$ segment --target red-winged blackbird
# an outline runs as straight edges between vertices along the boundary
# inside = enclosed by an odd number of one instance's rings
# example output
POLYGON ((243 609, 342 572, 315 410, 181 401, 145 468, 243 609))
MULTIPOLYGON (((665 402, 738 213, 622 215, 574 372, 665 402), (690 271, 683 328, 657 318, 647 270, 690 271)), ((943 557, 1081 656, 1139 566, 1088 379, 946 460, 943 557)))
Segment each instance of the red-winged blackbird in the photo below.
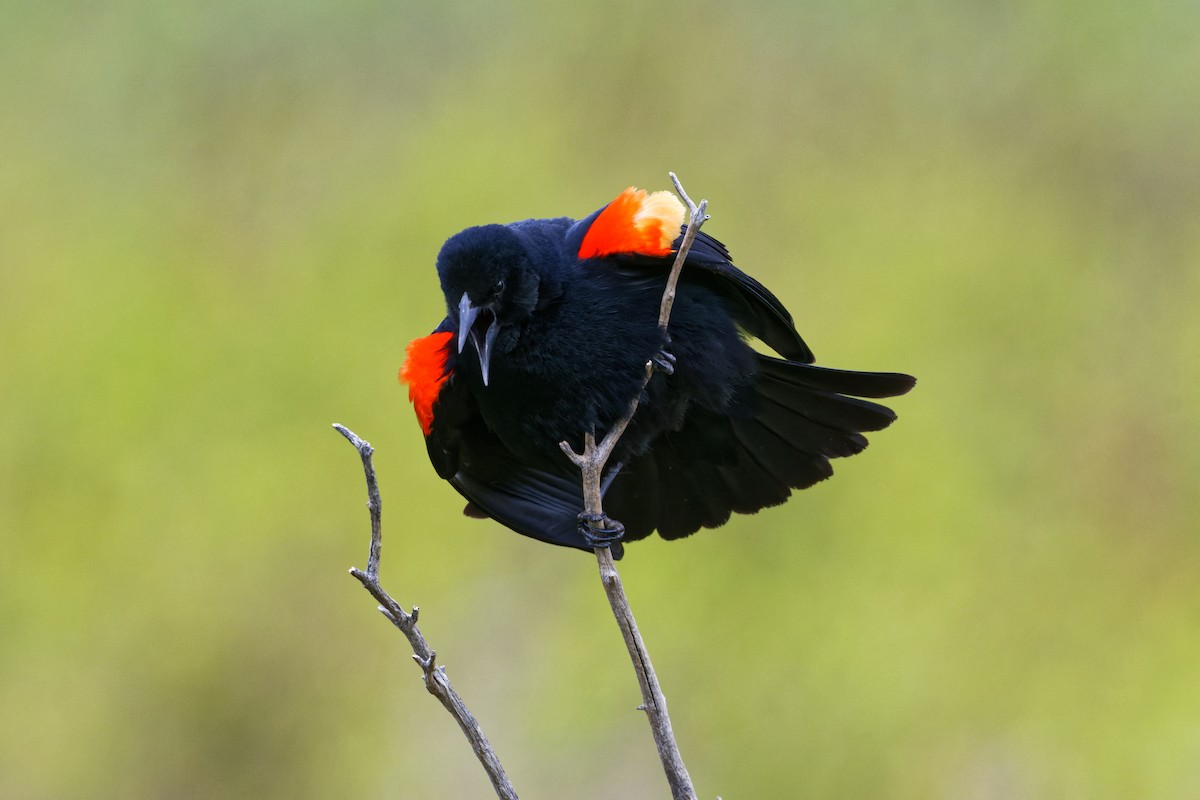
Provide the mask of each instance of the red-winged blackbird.
POLYGON ((517 532, 551 543, 589 549, 590 543, 578 523, 583 504, 579 471, 559 448, 564 439, 579 449, 585 431, 602 436, 638 396, 649 359, 662 365, 641 394, 640 407, 614 452, 606 478, 605 512, 625 525, 624 541, 642 539, 656 530, 667 540, 726 523, 732 512, 749 513, 786 501, 792 489, 803 489, 833 474, 829 459, 858 453, 868 444, 861 432, 885 429, 896 417, 889 408, 857 397, 887 398, 908 392, 916 381, 905 374, 845 371, 813 366, 814 356, 794 327, 791 315, 770 291, 734 266, 723 244, 700 232, 685 261, 666 338, 657 326, 659 306, 684 219, 683 205, 669 192, 646 193, 632 187, 586 219, 535 219, 470 228, 448 239, 437 257, 437 270, 449 313, 431 335, 412 341, 402 371, 436 471, 467 499, 467 515, 492 518, 517 532), (757 354, 744 339, 757 338, 784 358, 757 354))

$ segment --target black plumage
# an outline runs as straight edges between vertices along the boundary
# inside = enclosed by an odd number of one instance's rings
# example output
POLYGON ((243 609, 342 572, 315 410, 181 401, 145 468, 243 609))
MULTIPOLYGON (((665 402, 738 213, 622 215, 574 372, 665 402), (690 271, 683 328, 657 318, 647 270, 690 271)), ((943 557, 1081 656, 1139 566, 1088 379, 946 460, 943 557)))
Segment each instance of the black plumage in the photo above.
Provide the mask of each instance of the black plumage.
POLYGON ((645 363, 664 349, 675 357, 674 374, 656 373, 642 393, 640 407, 610 462, 622 465, 605 494, 605 511, 626 526, 625 542, 644 538, 656 530, 669 540, 726 523, 731 513, 749 513, 785 501, 793 489, 803 489, 833 474, 829 459, 857 454, 868 444, 862 433, 883 429, 896 418, 891 409, 860 397, 881 398, 906 393, 916 381, 899 373, 852 372, 818 367, 785 307, 769 290, 734 266, 724 245, 701 232, 684 265, 667 337, 657 328, 658 308, 677 242, 678 219, 646 206, 644 193, 629 192, 584 220, 548 219, 469 228, 446 241, 436 263, 449 314, 432 335, 413 343, 405 370, 434 468, 468 500, 468 514, 492 517, 517 532, 553 543, 588 549, 576 520, 583 507, 579 473, 558 447, 565 439, 578 449, 585 431, 602 434, 625 413, 642 386, 645 363), (745 337, 758 338, 783 358, 775 358, 753 351, 745 337), (664 226, 662 242, 645 244, 646 223, 664 226), (623 203, 651 219, 626 218, 623 203))

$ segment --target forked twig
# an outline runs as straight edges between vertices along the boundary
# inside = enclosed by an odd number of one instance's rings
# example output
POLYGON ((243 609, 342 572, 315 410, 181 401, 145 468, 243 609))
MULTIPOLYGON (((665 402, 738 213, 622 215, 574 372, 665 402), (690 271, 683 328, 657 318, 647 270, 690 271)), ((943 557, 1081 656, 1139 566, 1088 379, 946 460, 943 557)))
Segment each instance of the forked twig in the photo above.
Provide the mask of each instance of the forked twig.
MULTIPOLYGON (((643 704, 674 800, 696 800, 697 795, 675 740, 666 702, 627 599, 609 547, 604 545, 595 549, 602 584, 629 651, 643 697, 643 704)), ((654 363, 648 360, 639 393, 632 400, 628 412, 613 424, 598 444, 592 431, 585 433, 583 453, 576 453, 566 441, 559 445, 582 473, 585 513, 592 519, 607 520, 603 512, 601 483, 606 463, 636 412, 639 398, 654 373, 654 363)), ((708 219, 706 199, 696 205, 688 196, 673 171, 670 176, 675 189, 688 208, 688 222, 662 296, 658 323, 665 336, 682 267, 701 225, 708 219)))
POLYGON ((517 800, 517 795, 499 760, 477 721, 453 688, 443 666, 436 664, 436 653, 429 645, 417 626, 419 609, 415 606, 409 614, 380 586, 378 575, 381 551, 381 502, 372 457, 374 451, 370 444, 339 423, 334 428, 356 447, 361 457, 366 479, 372 533, 367 571, 351 568, 350 572, 379 603, 379 609, 408 639, 413 650, 413 659, 421 668, 425 686, 455 718, 492 783, 497 796, 502 800, 517 800))

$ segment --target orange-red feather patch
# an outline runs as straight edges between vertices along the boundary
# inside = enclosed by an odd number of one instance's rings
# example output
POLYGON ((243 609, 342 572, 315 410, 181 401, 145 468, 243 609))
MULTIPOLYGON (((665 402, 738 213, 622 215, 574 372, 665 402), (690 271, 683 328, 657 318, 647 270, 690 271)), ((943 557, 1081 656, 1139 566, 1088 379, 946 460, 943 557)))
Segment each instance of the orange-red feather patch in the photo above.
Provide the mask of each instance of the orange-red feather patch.
POLYGON ((679 235, 686 211, 682 203, 673 193, 665 191, 650 193, 635 187, 630 187, 600 212, 589 228, 582 241, 578 255, 580 259, 594 258, 617 254, 637 254, 653 256, 668 256, 672 251, 672 244, 679 235))
POLYGON ((433 406, 443 385, 449 376, 446 366, 450 353, 449 346, 453 334, 449 332, 438 332, 414 340, 408 344, 406 360, 399 373, 399 379, 409 386, 409 396, 424 435, 428 436, 431 432, 433 419, 433 406))

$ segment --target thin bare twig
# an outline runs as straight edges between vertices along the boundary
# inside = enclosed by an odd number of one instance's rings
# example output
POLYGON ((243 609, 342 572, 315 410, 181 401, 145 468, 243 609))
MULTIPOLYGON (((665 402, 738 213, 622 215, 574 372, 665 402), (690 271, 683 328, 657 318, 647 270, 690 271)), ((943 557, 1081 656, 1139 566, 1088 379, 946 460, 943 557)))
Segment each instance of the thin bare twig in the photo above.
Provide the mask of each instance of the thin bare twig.
MULTIPOLYGON (((697 795, 676 743, 665 699, 627 599, 609 547, 595 548, 602 584, 629 651, 642 693, 643 705, 674 800, 696 800, 697 795)), ((639 395, 632 399, 628 412, 613 424, 598 444, 592 431, 585 433, 583 453, 576 453, 566 441, 559 445, 571 461, 581 470, 586 514, 597 520, 608 520, 603 513, 601 483, 606 463, 637 410, 639 397, 653 375, 655 364, 647 361, 639 395)), ((662 296, 658 324, 665 334, 668 325, 680 274, 688 253, 701 225, 708 219, 706 199, 696 205, 688 196, 673 171, 669 176, 676 190, 688 208, 689 219, 662 296)), ((602 527, 612 527, 605 521, 602 527)))
MULTIPOLYGON (((688 196, 675 173, 669 171, 669 176, 676 191, 687 206, 689 214, 689 221, 675 259, 661 300, 658 324, 663 330, 667 328, 676 293, 676 288, 683 265, 702 224, 711 217, 706 213, 708 201, 703 198, 698 206, 688 196)), ((632 410, 628 416, 632 417, 632 410)))
POLYGON ((497 796, 502 800, 517 800, 517 795, 499 760, 477 721, 451 685, 443 666, 436 664, 436 653, 429 645, 417 626, 419 609, 414 606, 411 613, 407 612, 381 587, 378 577, 381 549, 381 502, 372 457, 374 451, 370 444, 339 423, 334 428, 356 447, 361 457, 366 479, 372 532, 367 571, 351 568, 350 572, 380 605, 379 609, 408 639, 413 650, 413 659, 421 669, 425 686, 455 718, 492 783, 497 796))

